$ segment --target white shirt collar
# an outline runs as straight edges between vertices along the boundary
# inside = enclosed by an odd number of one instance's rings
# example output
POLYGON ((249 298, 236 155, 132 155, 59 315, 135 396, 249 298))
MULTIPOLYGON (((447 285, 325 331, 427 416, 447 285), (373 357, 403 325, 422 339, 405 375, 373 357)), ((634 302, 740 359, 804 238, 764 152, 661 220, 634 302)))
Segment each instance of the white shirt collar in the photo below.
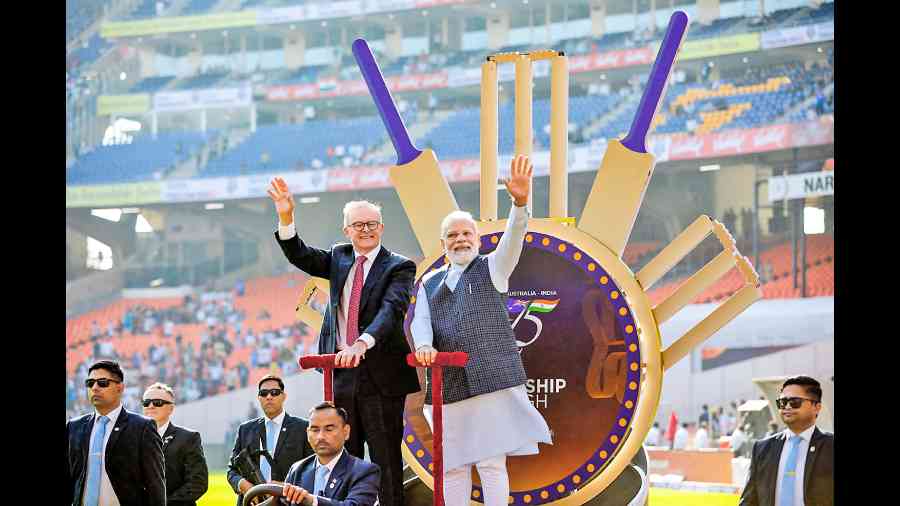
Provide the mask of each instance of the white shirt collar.
MULTIPOLYGON (((122 410, 123 406, 121 403, 119 406, 105 415, 111 421, 106 425, 109 427, 115 425, 118 417, 122 410)), ((95 409, 95 421, 100 415, 95 409)))
POLYGON ((158 432, 161 438, 162 437, 163 437, 170 424, 170 421, 168 421, 162 426, 158 427, 158 432))
MULTIPOLYGON (((324 464, 329 470, 329 475, 332 473, 340 458, 346 450, 344 447, 341 451, 334 457, 328 463, 324 464)), ((322 465, 319 461, 318 456, 316 459, 316 467, 322 465)))
POLYGON ((797 435, 801 437, 805 442, 810 443, 812 435, 816 428, 815 424, 798 434, 796 434, 787 427, 784 432, 785 441, 789 440, 792 436, 797 435))
POLYGON ((276 425, 281 426, 283 422, 286 413, 283 409, 282 412, 274 418, 270 419, 269 418, 264 416, 266 422, 271 421, 275 423, 276 425))
MULTIPOLYGON (((382 246, 380 242, 378 245, 369 252, 363 255, 367 258, 367 262, 370 266, 379 253, 380 253, 382 246)), ((354 249, 353 251, 354 255, 354 262, 360 254, 354 249)))

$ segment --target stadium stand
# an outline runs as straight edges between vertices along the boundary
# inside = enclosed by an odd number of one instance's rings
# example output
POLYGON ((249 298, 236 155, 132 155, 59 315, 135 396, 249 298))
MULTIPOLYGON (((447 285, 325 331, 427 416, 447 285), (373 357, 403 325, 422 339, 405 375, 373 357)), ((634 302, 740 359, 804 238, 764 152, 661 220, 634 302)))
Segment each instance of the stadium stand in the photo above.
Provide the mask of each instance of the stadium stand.
POLYGON ((88 41, 84 43, 67 58, 70 67, 76 68, 90 63, 96 60, 106 51, 113 46, 96 32, 88 41))
MULTIPOLYGON (((153 299, 122 299, 67 321, 67 385, 82 385, 88 364, 101 358, 111 358, 121 361, 127 377, 139 379, 138 384, 148 384, 158 380, 170 383, 190 401, 253 384, 270 371, 289 375, 297 370, 296 358, 315 351, 316 333, 303 324, 296 322, 293 305, 283 303, 297 297, 307 277, 297 272, 284 275, 259 278, 248 281, 244 293, 203 291, 196 297, 153 299)), ((74 413, 88 408, 82 387, 68 411, 74 413)), ((137 397, 125 402, 129 408, 136 408, 137 397)))
POLYGON ((70 42, 76 38, 87 28, 99 19, 103 15, 104 0, 66 0, 66 42, 70 42))
POLYGON ((154 93, 162 89, 175 79, 175 76, 157 76, 145 78, 134 84, 132 88, 128 91, 131 93, 154 93))
POLYGON ((347 152, 355 151, 359 159, 365 152, 386 142, 387 135, 380 119, 376 115, 343 120, 322 120, 290 125, 263 125, 242 143, 206 165, 200 176, 208 177, 270 172, 274 170, 280 170, 315 167, 314 160, 334 165, 338 164, 344 155, 335 153, 334 146, 346 146, 347 152))
MULTIPOLYGON (((834 296, 834 237, 828 233, 807 236, 807 296, 834 296)), ((763 293, 765 298, 794 298, 802 296, 799 288, 793 288, 793 281, 791 277, 791 243, 782 242, 760 253, 761 271, 771 271, 771 275, 760 271, 763 293)), ((743 285, 737 269, 732 269, 722 278, 694 299, 693 303, 705 303, 717 301, 730 296, 743 285)), ((654 305, 665 299, 679 287, 688 277, 683 277, 665 283, 651 290, 648 295, 654 305)))
POLYGON ((228 78, 228 72, 210 72, 190 77, 175 83, 174 89, 180 90, 213 88, 218 82, 228 78))
POLYGON ((162 133, 155 139, 149 136, 136 137, 131 144, 100 146, 80 157, 66 173, 66 185, 85 184, 96 184, 114 182, 133 182, 154 179, 157 172, 161 175, 170 170, 178 163, 195 154, 216 132, 211 131, 206 134, 198 132, 170 133, 162 133))

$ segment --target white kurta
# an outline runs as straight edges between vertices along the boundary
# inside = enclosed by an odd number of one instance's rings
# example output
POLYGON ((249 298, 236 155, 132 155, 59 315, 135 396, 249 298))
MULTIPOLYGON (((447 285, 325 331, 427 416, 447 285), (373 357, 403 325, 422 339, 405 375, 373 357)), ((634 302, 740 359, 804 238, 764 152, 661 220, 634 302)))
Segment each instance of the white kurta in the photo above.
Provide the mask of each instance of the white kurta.
MULTIPOLYGON (((531 455, 539 452, 537 443, 553 444, 548 424, 528 399, 525 384, 477 396, 443 406, 443 431, 444 469, 450 469, 474 463, 500 455, 531 455)), ((491 279, 498 292, 508 292, 508 280, 520 257, 527 227, 527 209, 512 205, 506 229, 495 250, 487 256, 491 279)), ((410 327, 416 349, 434 343, 430 309, 423 282, 418 290, 415 314, 410 327)), ((468 265, 451 264, 444 282, 452 292, 468 265)), ((424 405, 423 414, 433 431, 432 406, 424 405)))

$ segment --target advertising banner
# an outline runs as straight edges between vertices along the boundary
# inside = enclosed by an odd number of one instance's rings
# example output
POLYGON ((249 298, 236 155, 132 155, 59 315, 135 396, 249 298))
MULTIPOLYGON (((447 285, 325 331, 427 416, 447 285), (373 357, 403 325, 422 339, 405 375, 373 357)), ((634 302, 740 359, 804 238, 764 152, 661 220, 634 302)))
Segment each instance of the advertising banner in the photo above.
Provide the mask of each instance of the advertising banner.
POLYGON ((161 191, 162 200, 166 202, 185 202, 242 198, 250 197, 246 188, 245 178, 198 178, 196 179, 179 179, 164 181, 161 191))
POLYGON ((262 175, 216 178, 202 178, 169 180, 162 182, 161 197, 162 202, 183 202, 213 200, 227 200, 265 197, 270 185, 271 179, 277 175, 283 178, 294 189, 295 194, 303 194, 326 192, 327 170, 312 171, 276 173, 262 175))
MULTIPOLYGON (((778 150, 787 148, 827 144, 834 141, 833 123, 825 117, 821 120, 803 123, 775 125, 766 127, 720 132, 696 136, 688 136, 681 134, 671 136, 667 150, 667 159, 676 160, 717 157, 778 150)), ((659 145, 654 148, 662 150, 659 145)))
POLYGON ((153 109, 157 112, 178 111, 209 108, 234 107, 243 107, 250 106, 252 102, 252 87, 248 83, 238 87, 164 92, 157 93, 153 97, 153 109))
POLYGON ((208 30, 253 26, 257 24, 256 11, 250 10, 249 11, 223 12, 194 16, 162 17, 130 21, 105 22, 101 24, 100 35, 104 38, 133 37, 176 32, 198 32, 208 30))
POLYGON ((814 172, 768 178, 768 192, 769 202, 822 196, 834 194, 834 171, 814 172))
MULTIPOLYGON (((368 88, 363 80, 341 81, 330 79, 313 84, 285 85, 269 86, 266 92, 266 100, 273 101, 287 101, 306 100, 337 97, 342 96, 353 96, 368 95, 368 88)), ((389 89, 394 92, 409 91, 417 91, 446 88, 448 81, 448 71, 441 71, 433 73, 395 76, 384 78, 389 89)), ((480 81, 480 70, 478 76, 476 83, 480 81)))
POLYGON ((261 25, 287 23, 301 21, 308 18, 306 6, 302 5, 273 8, 261 8, 256 11, 257 17, 257 23, 261 25))
POLYGON ((362 1, 354 0, 348 1, 339 1, 312 3, 306 3, 307 19, 327 19, 341 17, 351 17, 363 13, 363 6, 362 1))
POLYGON ((834 25, 832 20, 831 22, 795 27, 777 29, 764 32, 761 34, 760 43, 762 49, 769 49, 820 42, 834 39, 834 25))
POLYGON ((161 183, 156 181, 125 184, 70 186, 66 187, 66 208, 85 207, 103 207, 127 205, 135 205, 160 202, 161 198, 161 183))
POLYGON ((139 94, 107 95, 102 95, 98 97, 97 106, 97 116, 104 116, 112 114, 120 114, 124 115, 135 114, 142 114, 148 112, 150 109, 151 98, 149 94, 143 93, 139 94))
MULTIPOLYGON (((679 53, 679 59, 686 60, 753 51, 760 49, 760 34, 756 33, 748 33, 724 37, 697 40, 691 41, 689 40, 684 43, 679 53)), ((653 54, 656 54, 658 47, 658 43, 653 50, 653 54)))

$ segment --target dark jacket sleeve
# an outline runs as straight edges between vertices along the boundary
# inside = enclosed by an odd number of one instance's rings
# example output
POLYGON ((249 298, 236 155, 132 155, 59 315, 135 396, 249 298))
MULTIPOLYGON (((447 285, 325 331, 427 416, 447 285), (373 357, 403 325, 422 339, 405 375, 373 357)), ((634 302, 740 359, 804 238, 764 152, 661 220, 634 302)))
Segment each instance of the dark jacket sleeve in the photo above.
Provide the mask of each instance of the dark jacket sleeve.
POLYGON ((164 454, 162 448, 162 441, 157 431, 154 420, 146 420, 141 435, 141 453, 140 464, 146 490, 146 496, 144 504, 152 506, 166 506, 166 488, 164 454))
POLYGON ((405 260, 387 274, 390 276, 384 297, 372 322, 366 327, 364 332, 374 337, 376 343, 395 333, 397 328, 401 328, 405 313, 409 306, 416 272, 416 265, 410 260, 405 260))
POLYGON ((285 478, 284 483, 286 483, 298 486, 302 486, 300 471, 301 465, 303 459, 292 464, 285 478))
POLYGON ((756 467, 758 463, 759 459, 758 453, 762 445, 760 444, 764 441, 757 441, 753 446, 751 454, 751 461, 747 480, 739 500, 739 506, 756 506, 760 503, 757 491, 757 472, 756 467))
POLYGON ((278 243, 289 262, 311 276, 320 277, 326 279, 330 278, 331 257, 331 252, 306 245, 300 238, 298 233, 292 238, 285 240, 281 240, 276 230, 275 236, 278 243))
POLYGON ((70 505, 73 503, 74 497, 73 498, 74 490, 74 481, 71 472, 69 449, 71 444, 70 431, 70 424, 67 420, 66 427, 66 476, 65 480, 66 488, 66 499, 65 504, 70 505))
POLYGON ((199 432, 194 432, 184 449, 183 456, 186 476, 183 485, 177 489, 170 492, 168 499, 170 501, 176 501, 195 502, 206 493, 208 486, 208 469, 203 450, 201 436, 199 432))
POLYGON ((366 463, 358 473, 354 473, 353 482, 349 488, 349 492, 344 500, 336 500, 318 496, 318 506, 370 506, 374 505, 377 499, 377 494, 379 489, 381 472, 378 465, 370 463, 366 463))
POLYGON ((232 466, 232 462, 241 450, 240 442, 242 439, 243 430, 244 431, 246 427, 243 423, 239 428, 236 435, 231 458, 228 464, 227 479, 232 488, 235 493, 240 495, 240 490, 238 486, 239 481, 243 478, 232 466))

